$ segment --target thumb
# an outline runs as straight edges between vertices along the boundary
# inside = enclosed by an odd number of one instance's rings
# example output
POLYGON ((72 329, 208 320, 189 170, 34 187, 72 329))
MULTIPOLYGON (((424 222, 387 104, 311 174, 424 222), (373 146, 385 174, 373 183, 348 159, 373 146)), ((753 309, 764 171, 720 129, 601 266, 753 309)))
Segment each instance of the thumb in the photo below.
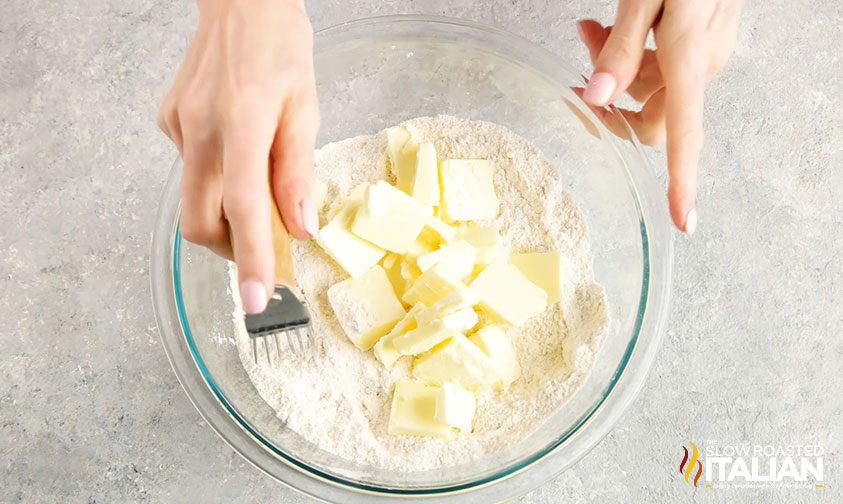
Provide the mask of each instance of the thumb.
POLYGON ((623 0, 619 2, 617 19, 595 63, 595 68, 582 96, 586 102, 596 106, 603 106, 610 103, 626 90, 636 77, 642 60, 647 35, 657 16, 662 4, 661 0, 623 0))

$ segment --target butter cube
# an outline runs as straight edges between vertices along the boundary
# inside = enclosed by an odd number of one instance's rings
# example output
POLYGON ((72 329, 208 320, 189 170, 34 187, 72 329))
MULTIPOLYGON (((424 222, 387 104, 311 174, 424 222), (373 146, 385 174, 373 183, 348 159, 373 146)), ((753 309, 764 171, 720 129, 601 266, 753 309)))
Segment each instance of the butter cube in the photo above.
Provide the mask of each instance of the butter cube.
POLYGON ((361 239, 345 229, 329 223, 319 231, 316 241, 327 254, 333 259, 353 278, 361 275, 378 262, 385 253, 383 249, 361 239))
MULTIPOLYGON (((401 277, 409 283, 411 287, 415 282, 422 274, 419 268, 416 265, 409 263, 406 260, 400 263, 400 271, 401 277)), ((404 291, 409 290, 410 289, 409 288, 404 291)))
POLYGON ((452 382, 445 382, 437 392, 434 418, 438 423, 456 428, 463 432, 470 433, 472 430, 472 423, 476 407, 476 402, 474 394, 457 384, 452 382))
POLYGON ((477 264, 486 265, 490 264, 498 257, 501 246, 499 232, 497 226, 493 225, 480 225, 476 226, 462 226, 457 229, 454 240, 462 240, 468 242, 475 249, 476 261, 477 264))
POLYGON ((465 286, 457 276, 446 267, 437 264, 432 267, 423 273, 416 279, 411 287, 404 294, 402 300, 409 305, 413 305, 419 302, 423 302, 428 307, 451 292, 457 289, 465 286))
POLYGON ((360 276, 376 264, 387 253, 383 249, 353 234, 350 230, 350 225, 361 203, 365 185, 361 185, 356 188, 330 222, 319 231, 316 240, 320 247, 346 271, 353 277, 360 276))
POLYGON ((393 328, 388 334, 380 338, 374 346, 373 350, 376 357, 387 367, 392 367, 401 356, 395 348, 393 342, 395 338, 405 333, 418 327, 417 324, 416 315, 425 309, 424 304, 418 303, 410 309, 402 319, 393 328))
POLYGON ((411 263, 415 263, 418 257, 429 253, 435 250, 439 247, 439 237, 434 231, 427 227, 424 227, 405 255, 406 260, 411 263))
POLYGON ((384 249, 401 254, 405 254, 421 232, 432 213, 431 208, 424 205, 414 200, 409 196, 384 181, 379 181, 367 188, 363 203, 358 210, 352 224, 351 231, 358 236, 384 249))
POLYGON ((479 319, 476 312, 472 308, 468 307, 444 316, 440 320, 446 327, 463 332, 471 330, 478 323, 479 319))
POLYGON ((395 126, 387 130, 388 153, 391 166, 393 172, 396 177, 396 184, 397 188, 406 193, 411 194, 414 176, 417 155, 418 143, 418 139, 413 130, 405 126, 395 126))
POLYGON ((474 327, 478 323, 479 318, 472 308, 465 308, 424 325, 418 326, 392 339, 393 346, 399 355, 418 355, 430 349, 454 334, 462 331, 466 331, 474 327))
POLYGON ((439 319, 428 324, 409 331, 404 334, 397 337, 393 340, 393 345, 399 355, 418 355, 428 350, 448 338, 458 333, 456 330, 447 326, 439 319))
POLYGON ((435 420, 436 403, 439 387, 428 386, 411 380, 399 380, 395 385, 388 426, 388 434, 393 435, 405 435, 438 437, 447 440, 453 439, 455 433, 452 427, 440 423, 435 420))
POLYGON ((547 294, 540 288, 528 280, 516 267, 509 264, 497 262, 486 267, 472 282, 469 287, 478 297, 480 306, 493 317, 502 322, 517 326, 522 324, 530 317, 542 312, 547 306, 547 294))
POLYGON ((362 183, 355 186, 332 217, 331 222, 340 224, 342 227, 350 229, 352 222, 365 195, 366 190, 369 185, 368 183, 362 183))
POLYGON ((473 335, 468 339, 490 357, 494 368, 503 380, 503 386, 507 387, 521 375, 521 368, 518 362, 514 348, 510 339, 498 326, 490 325, 481 328, 473 335))
POLYGON ((400 299, 408 288, 412 285, 412 281, 405 278, 401 271, 404 266, 402 257, 396 254, 388 253, 383 259, 381 264, 384 269, 396 295, 400 299))
POLYGON ((438 249, 418 257, 416 263, 423 273, 438 263, 448 269, 458 278, 462 279, 469 275, 472 271, 475 263, 475 252, 472 246, 466 241, 459 241, 449 245, 443 245, 438 249))
POLYGON ((432 207, 439 205, 440 195, 438 168, 435 149, 432 143, 427 142, 419 144, 417 154, 412 186, 411 196, 418 201, 432 207))
POLYGON ((416 359, 413 368, 413 376, 430 384, 440 385, 446 382, 456 382, 468 390, 475 391, 487 387, 499 388, 502 382, 501 378, 494 369, 491 359, 481 350, 460 333, 456 333, 449 339, 438 345, 416 359))
POLYGON ((565 292, 566 284, 562 253, 558 252, 532 253, 520 253, 510 255, 510 263, 519 269, 526 278, 541 288, 547 293, 548 303, 553 303, 560 300, 565 292))
POLYGON ((441 210, 442 217, 447 221, 488 220, 496 217, 499 210, 499 201, 495 193, 493 179, 493 163, 488 160, 464 160, 453 159, 443 161, 440 168, 441 179, 442 183, 441 210))
POLYGON ((447 243, 453 241, 458 231, 456 227, 450 225, 444 222, 435 216, 432 216, 426 224, 426 229, 430 229, 439 237, 440 241, 447 243))
POLYGON ((396 296, 383 268, 376 264, 361 276, 350 278, 333 285, 328 289, 327 296, 340 325, 354 345, 364 351, 370 349, 380 337, 386 334, 405 314, 404 308, 396 296))
POLYGON ((437 319, 439 319, 458 311, 475 306, 479 301, 476 295, 472 291, 467 288, 460 288, 450 293, 430 306, 425 308, 416 315, 416 320, 419 325, 423 325, 437 319))

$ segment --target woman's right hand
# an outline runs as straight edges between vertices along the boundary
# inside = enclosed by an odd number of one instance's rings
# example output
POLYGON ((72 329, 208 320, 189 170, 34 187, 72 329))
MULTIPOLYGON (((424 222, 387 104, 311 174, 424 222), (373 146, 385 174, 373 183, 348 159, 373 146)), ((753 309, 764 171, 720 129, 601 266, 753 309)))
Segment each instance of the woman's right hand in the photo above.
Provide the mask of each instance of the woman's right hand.
POLYGON ((313 179, 313 152, 319 121, 312 57, 313 32, 301 0, 198 0, 199 19, 195 37, 187 49, 174 83, 158 109, 157 120, 159 127, 177 146, 184 162, 181 190, 181 232, 184 238, 236 261, 243 308, 248 313, 262 313, 274 288, 274 257, 270 222, 273 195, 288 232, 299 240, 315 237, 319 222, 311 195, 313 179))

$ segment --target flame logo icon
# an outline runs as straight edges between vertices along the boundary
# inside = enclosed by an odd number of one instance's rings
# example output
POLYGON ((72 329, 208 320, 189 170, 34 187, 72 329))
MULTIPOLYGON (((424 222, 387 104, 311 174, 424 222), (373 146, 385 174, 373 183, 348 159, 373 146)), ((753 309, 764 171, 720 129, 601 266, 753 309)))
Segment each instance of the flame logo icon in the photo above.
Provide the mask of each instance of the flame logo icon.
POLYGON ((702 473, 702 468, 701 461, 697 459, 699 454, 697 447, 693 442, 689 441, 689 442, 692 447, 692 452, 689 459, 689 450, 683 445, 684 455, 680 465, 680 474, 684 474, 684 478, 686 483, 690 484, 689 478, 694 468, 695 464, 697 469, 696 474, 693 480, 693 484, 696 488, 699 479, 702 473))

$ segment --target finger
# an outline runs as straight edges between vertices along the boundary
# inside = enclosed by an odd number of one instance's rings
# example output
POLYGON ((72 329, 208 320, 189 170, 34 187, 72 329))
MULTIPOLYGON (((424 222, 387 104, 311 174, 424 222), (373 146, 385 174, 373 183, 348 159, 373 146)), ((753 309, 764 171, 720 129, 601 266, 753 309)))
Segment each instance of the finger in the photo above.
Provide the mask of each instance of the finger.
POLYGON ((686 44, 675 50, 671 50, 666 56, 665 75, 666 82, 665 113, 667 140, 668 171, 670 179, 668 195, 672 219, 677 227, 690 235, 696 230, 697 216, 694 206, 699 153, 703 142, 703 109, 705 70, 701 64, 689 64, 694 58, 694 44, 686 44))
POLYGON ((164 113, 164 120, 166 124, 168 135, 176 146, 181 155, 183 152, 183 138, 180 119, 176 107, 171 107, 164 113))
POLYGON ((640 68, 635 78, 626 90, 636 101, 642 103, 647 102, 656 92, 664 88, 664 82, 657 59, 655 51, 649 50, 645 50, 642 57, 640 68))
POLYGON ((318 230, 318 218, 311 194, 314 168, 313 164, 314 146, 319 123, 318 108, 315 96, 309 96, 302 99, 288 101, 284 109, 272 147, 273 167, 273 187, 275 199, 284 223, 289 233, 298 239, 314 238, 318 230))
MULTIPOLYGON (((659 145, 665 142, 665 114, 664 110, 665 96, 665 90, 663 89, 654 94, 643 106, 641 110, 637 111, 621 108, 608 109, 604 107, 589 106, 601 122, 615 135, 625 140, 630 139, 629 128, 633 130, 640 141, 648 145, 659 145), (621 116, 625 119, 626 123, 621 120, 621 116)), ((584 88, 571 88, 580 98, 584 92, 584 88)), ((599 136, 593 132, 593 136, 599 136)))
POLYGON ((257 113, 245 113, 224 135, 223 173, 223 209, 230 225, 234 258, 237 265, 240 293, 244 311, 248 313, 260 313, 265 309, 268 298, 274 289, 274 255, 272 243, 270 208, 271 201, 268 183, 268 161, 274 127, 273 121, 259 118, 257 113))
MULTIPOLYGON (((627 141, 630 137, 629 130, 618 114, 608 108, 591 105, 584 101, 584 102, 604 125, 616 136, 627 141)), ((573 87, 572 90, 582 99, 585 89, 581 87, 573 87)))
POLYGON ((611 31, 611 26, 604 28, 599 22, 589 19, 577 21, 578 33, 581 40, 586 46, 589 52, 589 56, 593 65, 595 65, 602 49, 611 31))
POLYGON ((171 138, 170 132, 166 122, 166 112, 168 104, 165 99, 159 106, 156 112, 156 123, 159 128, 167 137, 171 138))
POLYGON ((173 142, 181 154, 183 150, 183 140, 180 121, 179 118, 177 108, 168 102, 164 101, 156 115, 156 121, 159 127, 173 142))
POLYGON ((640 65, 647 35, 663 3, 659 0, 620 0, 617 19, 595 63, 595 69, 586 87, 585 100, 593 105, 602 106, 612 102, 619 95, 624 92, 637 75, 640 65))
MULTIPOLYGON (((627 92, 637 101, 642 103, 647 101, 654 93, 665 86, 654 50, 644 50, 639 70, 635 77, 628 87, 627 92)), ((584 20, 577 23, 580 38, 587 47, 592 63, 596 65, 597 60, 611 32, 611 26, 604 28, 598 22, 591 20, 584 20)))
POLYGON ((666 89, 662 88, 650 97, 643 105, 640 111, 635 111, 627 109, 618 109, 632 128, 638 138, 642 143, 653 146, 664 144, 666 135, 665 109, 666 95, 666 89))
POLYGON ((222 210, 223 182, 221 153, 219 142, 211 142, 203 143, 192 141, 190 134, 185 131, 184 164, 181 188, 181 205, 180 232, 186 240, 207 247, 219 255, 228 259, 233 259, 233 252, 231 246, 228 225, 222 210))

